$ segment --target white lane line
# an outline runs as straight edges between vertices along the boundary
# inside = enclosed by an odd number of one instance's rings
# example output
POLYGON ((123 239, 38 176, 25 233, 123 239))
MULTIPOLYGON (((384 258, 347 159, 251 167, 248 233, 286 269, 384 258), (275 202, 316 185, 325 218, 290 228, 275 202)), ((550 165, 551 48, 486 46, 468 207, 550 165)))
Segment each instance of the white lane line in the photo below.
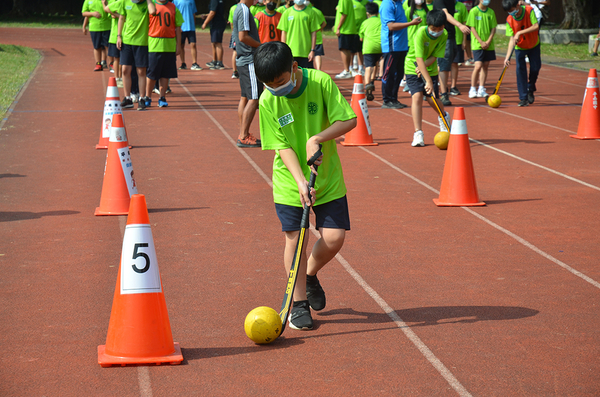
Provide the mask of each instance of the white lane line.
MULTIPOLYGON (((455 391, 462 397, 470 397, 471 395, 465 388, 448 369, 420 339, 403 321, 397 314, 364 280, 339 253, 335 256, 338 261, 344 268, 367 293, 396 324, 404 333, 408 338, 442 376, 455 391)), ((231 143, 239 151, 243 154, 246 159, 252 166, 263 178, 272 189, 272 182, 268 177, 248 155, 244 151, 237 147, 234 141, 222 126, 210 113, 178 79, 176 80, 180 85, 213 122, 231 143)), ((319 234, 311 223, 311 231, 317 238, 321 238, 319 234)))
MULTIPOLYGON (((600 289, 600 283, 591 278, 545 252, 521 237, 497 224, 469 208, 467 207, 459 207, 461 208, 494 228, 512 238, 524 246, 561 267, 576 276, 582 279, 595 287, 600 289)), ((402 170, 385 159, 369 150, 364 147, 359 148, 370 154, 377 159, 416 182, 433 192, 439 195, 439 191, 424 182, 402 170)))
POLYGON ((149 368, 145 366, 138 366, 138 378, 140 393, 140 397, 152 397, 153 395, 150 378, 149 368))

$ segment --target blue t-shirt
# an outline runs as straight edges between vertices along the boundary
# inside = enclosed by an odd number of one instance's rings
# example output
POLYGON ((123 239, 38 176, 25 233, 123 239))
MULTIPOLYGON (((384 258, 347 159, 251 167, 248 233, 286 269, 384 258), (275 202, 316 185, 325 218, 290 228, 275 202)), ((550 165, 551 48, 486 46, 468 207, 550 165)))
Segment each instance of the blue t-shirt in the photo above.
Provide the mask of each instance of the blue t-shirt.
POLYGON ((180 29, 184 32, 191 31, 195 30, 195 18, 194 14, 197 13, 196 5, 194 0, 173 0, 173 2, 182 15, 184 20, 184 22, 180 29))
POLYGON ((391 22, 394 23, 406 23, 407 21, 404 9, 403 9, 401 0, 383 0, 380 8, 381 30, 381 44, 382 52, 385 53, 403 51, 408 51, 408 38, 407 29, 403 29, 394 31, 389 31, 387 24, 391 22))

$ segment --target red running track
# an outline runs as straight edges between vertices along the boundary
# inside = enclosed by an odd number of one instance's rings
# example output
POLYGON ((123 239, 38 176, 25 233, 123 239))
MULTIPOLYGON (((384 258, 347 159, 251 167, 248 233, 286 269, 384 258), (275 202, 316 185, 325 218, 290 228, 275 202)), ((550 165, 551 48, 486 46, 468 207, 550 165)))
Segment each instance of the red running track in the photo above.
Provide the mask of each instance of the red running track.
MULTIPOLYGON (((179 366, 101 368, 97 363, 97 346, 105 342, 126 217, 95 217, 93 213, 100 200, 105 152, 96 149, 109 72, 94 73, 90 39, 76 30, 0 29, 0 42, 39 48, 44 57, 0 130, 0 181, 1 347, 0 394, 8 396, 292 395, 337 396, 362 395, 599 396, 600 316, 598 312, 600 281, 598 233, 600 185, 599 141, 580 141, 567 137, 576 132, 587 73, 543 65, 534 106, 518 108, 514 70, 510 68, 500 92, 504 105, 495 110, 462 95, 451 100, 465 109, 479 196, 489 205, 479 208, 437 208, 433 203, 441 183, 445 153, 431 144, 438 129, 436 113, 425 109, 425 148, 411 148, 412 124, 409 108, 397 111, 381 109, 379 90, 369 112, 377 148, 339 147, 349 192, 352 228, 341 254, 319 276, 328 296, 328 308, 314 316, 316 329, 307 333, 288 329, 282 338, 269 346, 256 346, 244 336, 243 321, 248 311, 261 304, 279 308, 286 277, 282 264, 283 239, 274 209, 269 182, 273 152, 236 148, 239 87, 230 70, 183 71, 172 85, 168 108, 124 112, 139 192, 146 195, 174 339, 181 344, 185 361, 179 366)), ((334 39, 326 39, 324 69, 333 74, 342 70, 334 39)), ((199 32, 199 64, 211 60, 207 34, 199 32)), ((461 68, 459 89, 466 94, 471 69, 461 68)), ((489 78, 490 89, 501 70, 501 61, 492 62, 489 78)), ((338 82, 349 100, 353 81, 338 82)), ((225 65, 230 65, 230 51, 225 52, 225 65)), ((408 94, 401 94, 401 102, 409 103, 408 94)), ((259 134, 257 117, 252 130, 259 134)))

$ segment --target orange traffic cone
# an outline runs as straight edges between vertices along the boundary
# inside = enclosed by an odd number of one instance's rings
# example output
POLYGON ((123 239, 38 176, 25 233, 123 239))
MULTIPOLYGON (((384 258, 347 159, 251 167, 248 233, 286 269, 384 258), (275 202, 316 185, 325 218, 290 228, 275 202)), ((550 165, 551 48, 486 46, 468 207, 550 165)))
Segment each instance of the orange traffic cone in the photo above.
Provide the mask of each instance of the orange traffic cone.
POLYGON ((95 211, 95 215, 124 215, 128 214, 130 203, 130 198, 133 194, 137 194, 137 189, 128 144, 127 138, 121 114, 115 114, 113 118, 105 167, 105 171, 101 196, 100 205, 95 211))
POLYGON ((122 114, 118 89, 117 90, 116 79, 110 76, 107 90, 102 121, 102 124, 99 142, 96 146, 96 149, 107 149, 108 147, 110 135, 110 127, 111 127, 114 114, 122 114))
POLYGON ((583 140, 588 139, 600 139, 600 109, 599 98, 600 94, 597 73, 597 69, 590 69, 583 101, 577 135, 570 135, 570 137, 583 140))
POLYGON ((179 344, 173 342, 171 329, 156 256, 146 203, 145 196, 137 194, 132 196, 129 214, 123 240, 121 263, 118 273, 106 343, 107 344, 98 346, 98 363, 103 367, 114 365, 163 363, 178 364, 182 362, 183 358, 179 344))
POLYGON ((354 86, 351 101, 351 106, 357 117, 357 124, 355 128, 345 134, 345 139, 341 144, 345 146, 375 146, 379 143, 374 143, 373 140, 371 127, 369 119, 368 107, 364 90, 362 75, 358 74, 355 77, 354 86))
POLYGON ((439 198, 432 201, 438 206, 482 206, 486 204, 479 200, 473 167, 469 140, 464 112, 464 108, 460 107, 456 107, 454 113, 442 181, 439 198))

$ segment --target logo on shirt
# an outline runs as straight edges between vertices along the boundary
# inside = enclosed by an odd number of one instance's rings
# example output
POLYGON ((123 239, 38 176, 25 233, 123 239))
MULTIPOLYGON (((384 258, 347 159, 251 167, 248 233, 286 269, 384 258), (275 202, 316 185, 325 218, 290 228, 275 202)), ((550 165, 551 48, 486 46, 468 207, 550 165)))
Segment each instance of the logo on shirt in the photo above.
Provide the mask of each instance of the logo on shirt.
POLYGON ((314 102, 309 102, 308 105, 308 110, 309 114, 313 115, 317 113, 318 109, 318 105, 314 102))
POLYGON ((279 118, 278 120, 280 127, 284 128, 283 127, 293 122, 294 121, 293 117, 291 113, 289 113, 279 118))
POLYGON ((291 15, 289 16, 288 17, 288 21, 292 21, 294 18, 295 17, 291 15))

